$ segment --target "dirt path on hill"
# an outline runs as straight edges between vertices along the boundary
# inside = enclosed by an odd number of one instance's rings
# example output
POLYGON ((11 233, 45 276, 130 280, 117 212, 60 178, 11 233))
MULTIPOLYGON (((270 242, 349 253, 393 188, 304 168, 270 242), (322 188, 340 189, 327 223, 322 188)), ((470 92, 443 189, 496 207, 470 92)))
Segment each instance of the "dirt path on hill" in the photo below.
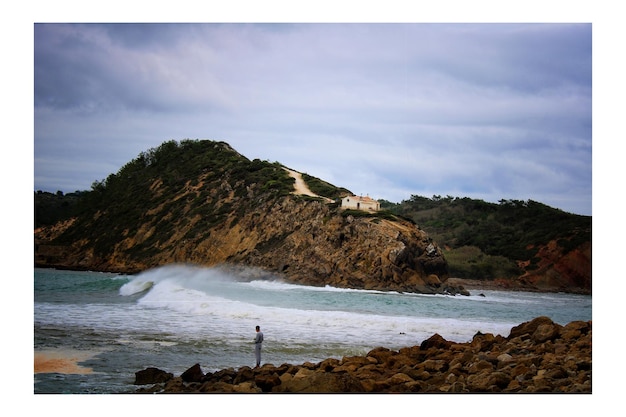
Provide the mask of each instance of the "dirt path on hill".
POLYGON ((302 178, 301 173, 285 168, 284 169, 288 172, 290 176, 295 179, 294 189, 295 188, 294 194, 302 195, 306 195, 314 197, 318 197, 323 198, 329 201, 333 201, 325 197, 320 196, 312 192, 306 184, 302 178))

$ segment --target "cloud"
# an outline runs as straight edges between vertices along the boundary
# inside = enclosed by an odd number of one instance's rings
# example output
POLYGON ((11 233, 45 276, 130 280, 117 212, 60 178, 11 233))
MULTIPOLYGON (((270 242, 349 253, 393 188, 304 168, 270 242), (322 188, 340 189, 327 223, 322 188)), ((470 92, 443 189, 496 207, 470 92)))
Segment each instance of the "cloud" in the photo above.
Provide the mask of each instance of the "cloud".
POLYGON ((591 215, 592 54, 591 24, 120 24, 36 24, 35 29, 35 189, 58 188, 70 183, 82 190, 111 173, 143 151, 170 139, 200 138, 224 140, 248 157, 277 161, 353 191, 396 202, 414 195, 451 195, 497 201, 502 198, 532 199, 570 211, 591 215), (43 164, 53 158, 75 166, 69 178, 61 179, 58 163, 43 164), (98 161, 88 171, 75 161, 98 161))

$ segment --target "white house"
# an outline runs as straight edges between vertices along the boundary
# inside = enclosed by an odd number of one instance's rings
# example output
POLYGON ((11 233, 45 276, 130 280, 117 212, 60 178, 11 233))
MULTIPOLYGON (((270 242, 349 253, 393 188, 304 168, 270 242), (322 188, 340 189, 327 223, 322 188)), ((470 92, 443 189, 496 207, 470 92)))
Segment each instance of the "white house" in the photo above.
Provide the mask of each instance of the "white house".
POLYGON ((341 199, 341 208, 352 209, 367 211, 380 211, 380 203, 373 199, 368 196, 348 196, 341 199))

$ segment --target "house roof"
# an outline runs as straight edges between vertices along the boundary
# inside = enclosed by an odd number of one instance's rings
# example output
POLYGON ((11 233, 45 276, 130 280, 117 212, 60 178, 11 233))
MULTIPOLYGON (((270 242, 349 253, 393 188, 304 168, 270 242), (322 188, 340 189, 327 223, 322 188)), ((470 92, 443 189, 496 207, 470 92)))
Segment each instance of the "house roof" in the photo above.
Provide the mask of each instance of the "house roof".
POLYGON ((355 195, 346 197, 343 198, 348 198, 358 200, 364 202, 376 203, 377 201, 368 196, 358 196, 355 195))

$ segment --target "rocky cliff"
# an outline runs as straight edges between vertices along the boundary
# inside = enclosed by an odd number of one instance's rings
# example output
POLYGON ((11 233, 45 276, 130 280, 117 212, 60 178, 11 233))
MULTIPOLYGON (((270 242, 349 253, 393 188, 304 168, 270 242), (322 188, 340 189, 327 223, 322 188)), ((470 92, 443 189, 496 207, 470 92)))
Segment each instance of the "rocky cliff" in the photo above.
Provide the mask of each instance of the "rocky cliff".
POLYGON ((207 236, 197 240, 185 238, 184 231, 175 232, 164 242, 159 242, 152 255, 135 257, 132 253, 133 248, 142 245, 151 234, 156 233, 156 225, 143 224, 135 235, 126 237, 113 245, 110 252, 96 255, 93 242, 87 237, 66 246, 43 244, 43 229, 36 235, 41 238, 36 255, 37 265, 42 266, 126 272, 134 272, 160 265, 183 262, 204 265, 228 264, 253 266, 278 273, 289 281, 311 285, 432 293, 445 291, 454 292, 458 290, 444 285, 448 276, 446 263, 440 249, 416 225, 404 220, 389 220, 376 217, 357 217, 323 202, 292 197, 285 197, 279 200, 260 204, 242 216, 232 213, 207 236))
POLYGON ((161 265, 184 262, 210 266, 221 264, 253 266, 278 274, 289 281, 303 284, 427 293, 467 293, 464 289, 446 285, 448 275, 447 263, 439 247, 413 222, 385 213, 367 214, 342 210, 336 203, 328 203, 337 196, 328 195, 321 198, 294 194, 294 180, 280 164, 247 159, 222 142, 202 141, 186 141, 179 144, 169 142, 140 156, 103 182, 96 185, 84 202, 79 215, 67 221, 35 230, 35 266, 124 272, 131 273, 161 265))
POLYGON ((536 257, 538 261, 536 269, 527 271, 516 280, 523 285, 529 285, 535 288, 565 291, 572 291, 578 289, 578 292, 590 293, 592 284, 591 282, 592 264, 592 247, 591 242, 585 242, 569 252, 565 253, 562 247, 554 239, 538 248, 536 257))
POLYGON ((254 236, 257 240, 244 248, 236 245, 233 249, 238 251, 228 257, 227 261, 264 267, 283 273, 292 281, 310 285, 329 285, 342 287, 432 293, 452 290, 443 284, 448 277, 447 265, 440 249, 415 225, 407 221, 398 219, 390 220, 374 216, 359 217, 318 201, 300 202, 293 199, 286 199, 270 209, 265 217, 255 220, 247 217, 231 232, 235 242, 254 236))

